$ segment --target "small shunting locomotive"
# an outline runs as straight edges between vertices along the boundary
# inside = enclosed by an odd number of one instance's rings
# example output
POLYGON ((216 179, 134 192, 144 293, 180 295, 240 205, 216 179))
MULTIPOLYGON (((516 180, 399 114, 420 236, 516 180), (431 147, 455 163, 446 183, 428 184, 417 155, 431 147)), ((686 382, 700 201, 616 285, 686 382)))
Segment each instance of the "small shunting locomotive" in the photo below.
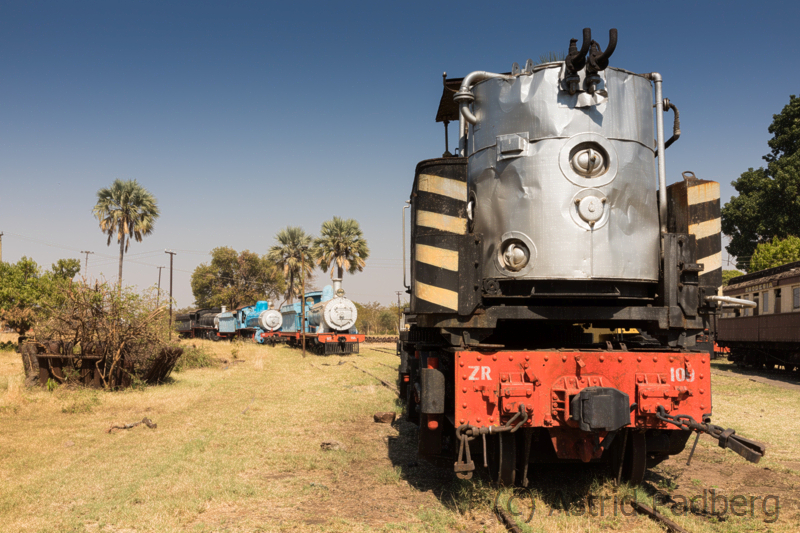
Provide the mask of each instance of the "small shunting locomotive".
POLYGON ((662 77, 657 73, 638 74, 608 66, 618 40, 614 29, 604 51, 585 28, 580 49, 573 38, 566 60, 535 65, 531 60, 504 73, 475 71, 460 79, 446 78, 436 120, 445 124, 446 154, 417 164, 410 202, 410 278, 406 286, 410 296, 398 345, 400 383, 409 418, 419 424, 419 455, 432 461, 448 461, 460 477, 469 478, 477 467, 486 467, 493 478, 507 484, 528 484, 530 464, 556 461, 610 462, 617 477, 639 484, 648 468, 683 450, 692 431, 709 433, 750 461, 759 461, 765 447, 711 424, 712 402, 707 335, 720 302, 721 264, 719 185, 684 172, 683 180, 667 187, 665 151, 680 135, 677 107, 662 95, 662 77), (458 151, 449 153, 447 124, 459 123, 458 151), (673 111, 673 135, 665 139, 664 119, 673 111), (622 328, 634 334, 613 334, 622 328))

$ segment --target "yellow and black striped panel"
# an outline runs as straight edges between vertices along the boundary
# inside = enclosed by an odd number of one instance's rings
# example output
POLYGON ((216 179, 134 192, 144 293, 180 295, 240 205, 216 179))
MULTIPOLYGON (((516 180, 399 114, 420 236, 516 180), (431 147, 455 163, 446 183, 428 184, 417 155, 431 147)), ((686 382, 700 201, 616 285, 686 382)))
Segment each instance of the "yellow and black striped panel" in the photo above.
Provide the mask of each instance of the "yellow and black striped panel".
POLYGON ((670 231, 694 235, 696 239, 697 262, 705 267, 700 274, 700 286, 716 288, 720 286, 722 281, 721 229, 720 187, 718 182, 697 179, 692 175, 686 177, 684 182, 674 184, 669 187, 669 201, 670 214, 669 221, 670 231))
POLYGON ((436 235, 418 236, 414 246, 414 282, 413 291, 417 301, 417 312, 442 313, 452 313, 457 312, 459 305, 459 255, 458 236, 436 235))
POLYGON ((468 229, 466 207, 468 197, 466 175, 466 158, 447 158, 424 161, 417 166, 412 197, 411 240, 411 284, 412 292, 411 305, 413 313, 457 313, 459 308, 459 268, 461 261, 459 250, 459 242, 467 237, 468 229))
POLYGON ((412 197, 412 232, 421 235, 427 235, 439 233, 464 235, 468 231, 466 210, 467 200, 466 158, 448 158, 423 162, 418 165, 412 197))

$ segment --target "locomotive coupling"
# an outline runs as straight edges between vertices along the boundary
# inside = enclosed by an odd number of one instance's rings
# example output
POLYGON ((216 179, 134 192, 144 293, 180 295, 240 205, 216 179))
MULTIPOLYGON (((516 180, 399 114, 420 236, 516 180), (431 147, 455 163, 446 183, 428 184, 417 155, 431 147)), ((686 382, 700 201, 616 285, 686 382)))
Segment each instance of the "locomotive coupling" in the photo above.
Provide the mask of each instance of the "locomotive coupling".
POLYGON ((518 412, 502 426, 488 426, 478 427, 465 424, 456 429, 456 436, 459 442, 458 458, 454 466, 454 470, 459 478, 464 479, 471 479, 472 473, 475 469, 474 461, 472 460, 468 443, 476 438, 480 435, 482 438, 484 467, 488 467, 486 435, 509 433, 515 433, 528 419, 527 407, 523 404, 519 404, 518 412))
POLYGON ((658 406, 656 414, 657 418, 665 422, 676 426, 682 430, 691 430, 700 433, 705 433, 717 439, 720 447, 730 449, 748 461, 757 464, 765 454, 765 444, 737 435, 733 429, 727 429, 708 423, 698 423, 689 415, 669 415, 662 406, 658 406))

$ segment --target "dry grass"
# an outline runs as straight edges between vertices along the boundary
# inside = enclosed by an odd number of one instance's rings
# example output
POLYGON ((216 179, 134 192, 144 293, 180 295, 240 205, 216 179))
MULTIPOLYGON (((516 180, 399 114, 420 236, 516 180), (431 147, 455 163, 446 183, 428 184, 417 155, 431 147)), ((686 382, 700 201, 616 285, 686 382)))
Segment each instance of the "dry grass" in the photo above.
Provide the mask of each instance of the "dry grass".
MULTIPOLYGON (((402 419, 392 426, 372 423, 373 412, 399 410, 393 393, 343 361, 349 360, 390 382, 398 358, 386 352, 364 349, 360 357, 301 357, 298 350, 191 340, 221 362, 210 368, 183 370, 162 386, 114 393, 80 390, 25 390, 18 354, 0 351, 0 531, 505 531, 490 513, 496 490, 481 481, 455 481, 449 472, 415 461, 416 431, 402 419), (136 422, 146 416, 158 424, 156 431, 143 427, 106 433, 111 424, 136 422), (343 445, 339 451, 321 451, 320 442, 334 439, 343 445)), ((800 528, 800 516, 791 497, 798 488, 797 447, 799 397, 735 376, 715 380, 715 419, 740 428, 743 434, 770 442, 769 456, 755 467, 703 441, 691 469, 684 466, 686 453, 656 470, 636 496, 648 502, 655 489, 675 495, 717 486, 722 490, 764 495, 774 490, 782 495, 780 519, 774 524, 764 524, 763 515, 714 521, 696 514, 675 519, 691 531, 793 531, 800 528)), ((658 532, 664 529, 647 518, 608 514, 594 518, 573 505, 568 511, 560 510, 559 490, 571 498, 582 495, 620 497, 634 492, 624 486, 619 492, 590 469, 536 469, 535 514, 525 531, 593 531, 599 529, 658 532)), ((525 503, 518 500, 511 507, 526 513, 525 503)))

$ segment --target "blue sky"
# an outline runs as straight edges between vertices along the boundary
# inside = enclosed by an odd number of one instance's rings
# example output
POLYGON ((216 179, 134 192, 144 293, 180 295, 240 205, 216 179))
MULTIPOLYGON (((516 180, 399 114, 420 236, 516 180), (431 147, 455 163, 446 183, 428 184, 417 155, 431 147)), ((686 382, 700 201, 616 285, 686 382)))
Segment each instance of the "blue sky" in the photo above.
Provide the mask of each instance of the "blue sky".
POLYGON ((444 152, 442 125, 434 122, 443 71, 456 78, 475 70, 508 71, 513 62, 561 50, 588 25, 604 47, 610 27, 619 28, 619 44, 610 64, 636 72, 659 71, 664 77, 664 94, 680 108, 683 136, 667 153, 668 181, 678 181, 683 169, 722 183, 723 202, 735 192, 729 183, 749 167, 762 166, 772 119, 800 89, 800 73, 795 64, 800 2, 572 2, 568 3, 422 2, 227 2, 0 2, 0 232, 4 232, 3 260, 15 261, 25 254, 45 266, 64 256, 84 259, 79 250, 91 250, 88 275, 115 278, 117 246, 108 247, 91 212, 97 190, 117 178, 136 179, 157 196, 162 213, 153 235, 131 246, 124 265, 124 282, 144 287, 157 282, 157 265, 169 265, 164 248, 175 249, 175 295, 180 306, 191 305, 190 274, 216 245, 265 253, 279 228, 298 224, 313 234, 333 214, 358 219, 373 251, 366 271, 344 279, 349 296, 359 301, 392 302, 402 287, 400 211, 410 191, 415 164, 444 152))

